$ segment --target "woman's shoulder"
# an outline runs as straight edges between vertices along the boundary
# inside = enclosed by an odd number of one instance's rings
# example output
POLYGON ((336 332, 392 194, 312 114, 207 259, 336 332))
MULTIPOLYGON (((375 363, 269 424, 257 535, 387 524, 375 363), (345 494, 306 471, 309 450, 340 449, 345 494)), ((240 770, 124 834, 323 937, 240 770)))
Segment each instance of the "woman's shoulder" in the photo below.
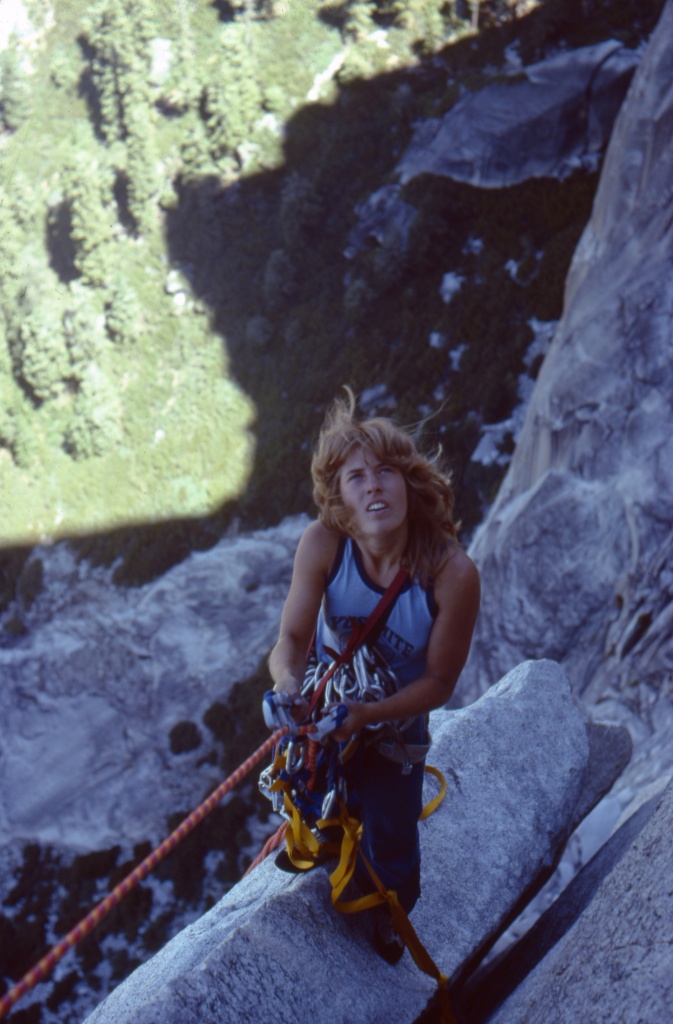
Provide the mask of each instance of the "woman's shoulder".
POLYGON ((435 597, 440 598, 442 594, 454 594, 458 591, 472 594, 478 601, 480 590, 480 581, 478 569, 473 561, 458 542, 453 541, 449 545, 446 555, 435 578, 434 585, 435 597))
POLYGON ((313 563, 321 566, 329 570, 332 565, 342 538, 341 534, 329 528, 319 520, 312 521, 302 535, 297 553, 298 557, 310 559, 313 563))

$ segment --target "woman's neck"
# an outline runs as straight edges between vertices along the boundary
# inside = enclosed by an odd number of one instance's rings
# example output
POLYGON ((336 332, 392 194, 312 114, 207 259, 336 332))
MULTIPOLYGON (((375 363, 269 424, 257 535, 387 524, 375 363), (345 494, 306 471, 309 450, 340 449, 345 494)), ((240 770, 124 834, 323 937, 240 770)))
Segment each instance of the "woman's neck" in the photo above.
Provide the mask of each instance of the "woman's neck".
POLYGON ((395 539, 374 538, 354 538, 361 553, 364 568, 370 578, 379 586, 386 587, 392 582, 400 567, 407 544, 407 539, 406 534, 395 539))

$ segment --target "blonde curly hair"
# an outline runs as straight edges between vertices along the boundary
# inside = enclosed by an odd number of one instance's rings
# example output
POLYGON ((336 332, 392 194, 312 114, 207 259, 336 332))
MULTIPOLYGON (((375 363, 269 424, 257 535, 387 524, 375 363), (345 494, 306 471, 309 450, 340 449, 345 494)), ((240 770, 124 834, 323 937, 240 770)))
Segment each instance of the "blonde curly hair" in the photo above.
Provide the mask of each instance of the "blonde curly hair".
POLYGON ((459 525, 453 519, 454 497, 449 475, 439 465, 440 452, 432 459, 418 452, 412 436, 385 417, 359 419, 356 415, 356 400, 351 388, 345 387, 349 399, 336 399, 326 415, 313 456, 311 466, 314 499, 319 510, 319 519, 327 527, 341 534, 352 535, 348 513, 342 501, 339 480, 339 471, 353 450, 363 448, 372 452, 377 460, 398 468, 407 484, 409 538, 402 562, 408 573, 418 578, 423 586, 428 586, 439 570, 447 555, 450 544, 456 540, 459 525))

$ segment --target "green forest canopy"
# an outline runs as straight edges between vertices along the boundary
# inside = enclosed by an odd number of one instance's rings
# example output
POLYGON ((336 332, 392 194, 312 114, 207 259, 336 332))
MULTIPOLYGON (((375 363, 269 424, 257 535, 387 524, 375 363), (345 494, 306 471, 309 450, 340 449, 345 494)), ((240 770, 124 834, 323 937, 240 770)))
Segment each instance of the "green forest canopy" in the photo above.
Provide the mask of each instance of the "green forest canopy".
MULTIPOLYGON (((119 526, 215 515, 223 525, 235 510, 249 525, 263 525, 309 507, 308 450, 322 410, 341 384, 385 384, 402 418, 414 423, 432 413, 431 441, 442 440, 462 476, 483 423, 505 418, 516 400, 516 380, 530 335, 529 318, 558 318, 565 268, 590 208, 596 176, 542 184, 536 205, 515 189, 487 197, 445 182, 408 190, 419 216, 409 252, 373 251, 348 262, 343 255, 358 203, 387 181, 418 117, 443 113, 466 85, 476 88, 502 59, 506 45, 516 37, 524 63, 539 58, 564 35, 576 33, 576 44, 619 33, 632 46, 657 20, 627 0, 608 2, 583 25, 580 0, 537 4, 525 30, 509 16, 512 0, 481 2, 479 37, 470 28, 473 7, 459 0, 258 1, 164 0, 23 0, 34 30, 30 39, 12 38, 0 55, 0 491, 3 497, 1 541, 6 545, 103 532, 119 526), (464 292, 448 316, 437 287, 448 268, 489 283, 464 292), (466 346, 459 385, 452 380, 447 353, 427 345, 432 331, 449 337, 449 349, 466 346), (505 271, 505 262, 531 260, 531 252, 544 253, 524 283, 505 271), (457 267, 470 236, 488 240, 482 256, 471 255, 471 267, 457 267), (531 204, 544 212, 539 224, 530 223, 531 204)), ((497 478, 469 482, 463 512, 469 523, 497 478)))

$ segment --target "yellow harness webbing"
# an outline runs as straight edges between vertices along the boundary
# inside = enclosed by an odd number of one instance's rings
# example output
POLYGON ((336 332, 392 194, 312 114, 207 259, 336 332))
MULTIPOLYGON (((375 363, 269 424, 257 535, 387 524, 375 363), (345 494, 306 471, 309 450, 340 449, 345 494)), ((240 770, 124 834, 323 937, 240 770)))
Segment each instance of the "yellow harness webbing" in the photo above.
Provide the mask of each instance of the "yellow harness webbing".
MULTIPOLYGON (((443 1024, 456 1024, 448 995, 448 978, 439 969, 421 942, 395 892, 387 890, 360 850, 362 823, 348 812, 345 806, 341 803, 339 817, 317 821, 320 830, 338 826, 342 833, 341 842, 320 841, 303 820, 289 794, 289 786, 278 781, 274 785, 285 790, 284 803, 289 818, 286 834, 287 853, 292 863, 300 870, 308 870, 321 860, 338 854, 339 862, 330 876, 332 904, 338 912, 350 915, 387 903, 390 911, 394 927, 419 969, 434 979, 438 985, 437 999, 443 1024), (376 888, 374 892, 353 900, 343 901, 341 897, 352 877, 358 852, 376 888)), ((423 808, 419 820, 425 820, 440 806, 446 793, 446 782, 441 772, 432 766, 425 766, 425 772, 434 776, 440 783, 439 791, 423 808)))

